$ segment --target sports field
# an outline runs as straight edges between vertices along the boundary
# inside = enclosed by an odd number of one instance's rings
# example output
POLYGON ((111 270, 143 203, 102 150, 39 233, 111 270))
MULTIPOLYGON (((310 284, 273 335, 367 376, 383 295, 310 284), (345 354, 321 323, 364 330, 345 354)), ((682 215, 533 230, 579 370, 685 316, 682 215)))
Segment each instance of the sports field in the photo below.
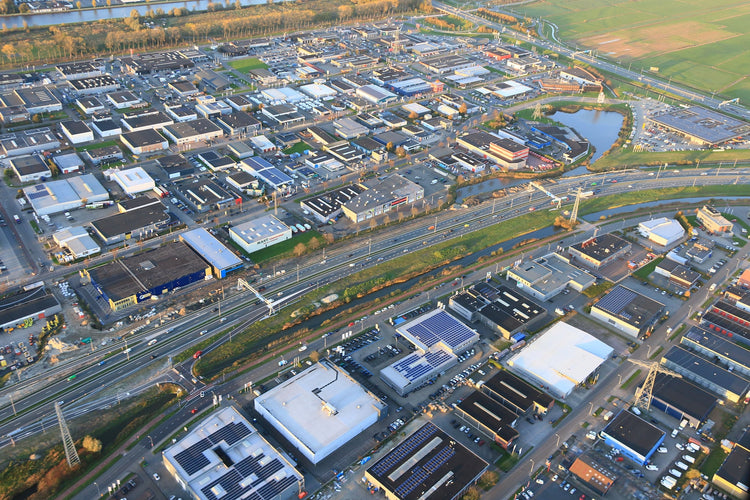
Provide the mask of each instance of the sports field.
POLYGON ((591 49, 627 64, 632 62, 634 68, 659 67, 658 74, 699 89, 750 102, 750 2, 743 0, 544 0, 517 7, 519 11, 529 16, 545 18, 559 26, 559 38, 591 49))
POLYGON ((229 63, 230 66, 239 71, 243 73, 246 73, 251 70, 256 69, 264 69, 268 68, 268 65, 262 62, 257 58, 253 57, 249 57, 244 59, 236 60, 229 63))

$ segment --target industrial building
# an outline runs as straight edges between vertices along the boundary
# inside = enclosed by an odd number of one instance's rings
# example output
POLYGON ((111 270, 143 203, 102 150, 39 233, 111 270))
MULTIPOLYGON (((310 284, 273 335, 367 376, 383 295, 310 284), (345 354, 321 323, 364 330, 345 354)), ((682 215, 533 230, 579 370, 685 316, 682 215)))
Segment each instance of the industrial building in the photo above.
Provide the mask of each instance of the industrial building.
POLYGON ((478 383, 479 390, 493 399, 499 402, 518 415, 527 415, 532 413, 547 414, 554 405, 554 398, 526 382, 508 370, 499 370, 496 374, 484 381, 478 383))
POLYGON ((249 254, 289 239, 292 237, 292 233, 291 228, 274 216, 269 214, 241 224, 229 228, 229 232, 230 238, 242 248, 245 252, 249 254))
POLYGON ((46 161, 39 155, 23 156, 7 159, 7 163, 18 178, 20 182, 24 183, 42 180, 51 177, 51 171, 46 161))
POLYGON ((354 222, 358 223, 395 210, 402 206, 408 206, 423 198, 425 188, 397 174, 392 174, 373 186, 342 206, 343 214, 354 222))
POLYGON ((165 207, 160 203, 156 205, 151 205, 115 214, 98 219, 91 222, 91 227, 97 235, 108 245, 114 244, 128 239, 154 236, 161 228, 166 227, 170 220, 170 216, 166 212, 165 207))
POLYGON ((70 80, 84 78, 88 78, 100 75, 104 72, 103 66, 94 64, 93 62, 85 61, 74 61, 76 62, 62 63, 55 66, 56 71, 65 79, 70 80))
POLYGON ((199 212, 205 212, 213 209, 220 210, 233 205, 239 205, 242 199, 220 186, 217 182, 210 178, 198 178, 197 182, 181 183, 180 188, 186 200, 199 212))
POLYGON ((569 471, 580 479, 590 488, 599 495, 605 495, 609 490, 618 478, 608 465, 599 462, 593 453, 583 453, 576 458, 569 468, 569 471))
POLYGON ((203 280, 212 275, 210 266, 183 242, 172 242, 136 255, 118 259, 97 267, 79 271, 83 280, 89 282, 108 303, 112 311, 119 311, 153 297, 157 298, 174 290, 203 280))
POLYGON ((225 278, 228 273, 242 267, 243 261, 210 233, 204 228, 198 228, 180 234, 180 240, 186 243, 210 264, 213 270, 213 275, 219 278, 225 278))
POLYGON ((313 197, 307 198, 300 202, 300 207, 304 210, 308 210, 314 218, 321 223, 326 223, 331 220, 335 220, 341 212, 341 207, 356 197, 366 189, 363 185, 357 184, 350 184, 313 197))
POLYGON ((294 183, 293 179, 281 171, 263 158, 248 157, 244 159, 239 163, 239 167, 243 170, 249 173, 265 184, 270 188, 274 190, 280 190, 294 183))
POLYGON ((702 316, 700 322, 701 326, 716 333, 732 338, 736 335, 738 335, 750 343, 750 312, 741 306, 743 301, 739 301, 739 306, 731 304, 729 301, 722 299, 710 306, 702 316))
POLYGON ((690 427, 697 428, 706 420, 717 403, 717 398, 713 395, 683 379, 657 372, 652 392, 651 407, 656 408, 681 421, 687 420, 690 427))
POLYGON ((680 374, 685 378, 715 393, 733 403, 738 403, 750 388, 750 380, 723 368, 689 351, 680 345, 674 345, 661 359, 661 364, 680 374))
POLYGON ((121 120, 122 127, 130 132, 136 132, 148 130, 161 129, 169 125, 175 124, 173 120, 160 111, 147 111, 147 112, 136 114, 124 114, 121 120))
POLYGON ((496 135, 481 131, 478 131, 459 136, 456 141, 458 145, 484 159, 487 159, 510 170, 517 170, 525 168, 529 150, 527 146, 518 143, 509 139, 500 137, 496 135))
POLYGON ((420 351, 412 353, 392 364, 383 368, 380 372, 381 379, 403 397, 422 386, 426 382, 444 373, 458 362, 457 356, 440 348, 434 348, 427 351, 420 351))
POLYGON ((101 252, 101 248, 82 226, 65 228, 59 231, 54 232, 52 236, 55 243, 60 247, 68 251, 73 259, 81 259, 101 252))
POLYGON ((117 109, 124 109, 138 107, 143 101, 133 93, 129 91, 122 91, 118 92, 112 92, 107 95, 107 100, 117 109))
POLYGON ((687 348, 698 353, 703 354, 707 358, 715 360, 717 364, 730 368, 736 373, 746 377, 750 379, 750 351, 727 339, 713 332, 693 325, 681 339, 680 343, 687 348))
POLYGON ((198 500, 216 500, 263 499, 286 500, 300 497, 304 490, 304 478, 284 456, 266 441, 238 410, 232 406, 221 409, 194 425, 186 435, 162 452, 162 460, 167 470, 187 494, 198 500))
POLYGON ((750 133, 750 123, 725 115, 713 110, 697 106, 691 106, 687 108, 679 108, 675 107, 669 111, 649 117, 649 121, 658 126, 685 137, 693 143, 704 146, 715 146, 750 133))
POLYGON ((95 139, 94 134, 90 127, 85 122, 78 120, 68 120, 59 123, 60 129, 70 142, 72 144, 79 144, 92 141, 95 139))
POLYGON ((538 335, 517 354, 508 360, 508 366, 522 377, 530 379, 545 390, 558 397, 565 398, 578 386, 594 375, 598 368, 613 354, 613 348, 585 332, 564 322, 559 322, 538 335))
POLYGON ((168 149, 169 145, 168 140, 155 130, 150 129, 140 131, 123 133, 120 137, 120 141, 135 155, 139 155, 168 149))
POLYGON ((119 87, 119 83, 113 77, 108 74, 99 75, 81 78, 80 79, 68 80, 69 85, 71 86, 73 91, 79 95, 84 95, 97 94, 116 91, 119 87))
POLYGON ((98 112, 105 110, 105 106, 98 98, 91 96, 83 96, 78 98, 75 102, 82 112, 87 115, 92 115, 98 112))
POLYGON ((126 194, 131 195, 147 191, 151 191, 155 186, 155 182, 142 167, 134 167, 123 170, 110 170, 104 173, 108 180, 116 182, 126 194))
POLYGON ((417 500, 430 498, 444 500, 455 500, 461 497, 467 488, 478 481, 479 477, 488 469, 489 464, 441 430, 431 422, 427 422, 381 458, 365 471, 364 476, 367 481, 383 490, 388 500, 417 500))
POLYGON ((455 406, 455 414, 490 440, 504 449, 508 449, 519 436, 518 432, 515 428, 518 415, 484 393, 478 391, 474 391, 455 406))
POLYGON ((8 157, 19 156, 27 154, 34 154, 42 150, 52 150, 60 147, 60 142, 49 128, 24 131, 23 133, 19 132, 9 135, 6 134, 4 138, 0 138, 0 157, 8 157))
POLYGON ((735 497, 739 499, 747 499, 750 492, 750 449, 750 430, 746 430, 737 442, 733 444, 731 450, 718 470, 712 478, 712 483, 735 497))
POLYGON ((14 328, 17 324, 30 318, 36 320, 41 320, 63 311, 61 306, 53 294, 49 293, 43 286, 37 288, 6 296, 0 300, 0 329, 14 328))
POLYGON ((495 287, 486 283, 479 283, 470 287, 466 291, 457 293, 450 297, 448 304, 451 309, 468 321, 474 322, 479 321, 486 325, 494 331, 499 333, 506 339, 510 339, 512 335, 522 329, 527 328, 538 319, 544 317, 546 311, 543 307, 520 293, 502 285, 495 287))
POLYGON ((195 120, 187 121, 165 126, 163 129, 164 134, 178 145, 181 145, 198 142, 209 142, 224 135, 224 131, 210 120, 205 118, 199 118, 195 120))
POLYGON ((630 242, 610 233, 605 233, 569 247, 568 251, 572 259, 594 269, 598 269, 623 256, 631 250, 632 246, 630 242))
POLYGON ((387 414, 387 406, 348 375, 345 371, 325 358, 253 400, 255 410, 296 448, 307 459, 315 465, 356 437, 387 414))
POLYGON ((733 225, 717 210, 713 207, 706 205, 697 210, 696 216, 698 221, 705 227, 708 232, 720 234, 732 232, 733 225))
POLYGON ((688 290, 697 285, 701 277, 701 274, 669 258, 665 258, 655 268, 654 272, 667 278, 671 284, 684 290, 688 290))
POLYGON ((24 195, 37 215, 51 215, 83 207, 84 202, 91 204, 109 200, 109 194, 93 174, 84 174, 79 176, 74 176, 67 179, 46 182, 23 188, 24 195))
POLYGON ((80 171, 84 166, 84 162, 76 152, 70 152, 72 153, 56 154, 52 159, 60 174, 68 174, 80 171))
POLYGON ((113 137, 118 136, 122 134, 122 129, 119 124, 115 123, 114 119, 108 118, 103 119, 96 119, 92 120, 91 125, 91 129, 96 132, 99 136, 103 138, 108 137, 113 137))
POLYGON ((95 166, 105 163, 123 159, 123 153, 117 145, 111 145, 85 151, 83 154, 84 158, 91 162, 95 166))
POLYGON ((674 219, 669 219, 665 217, 654 219, 639 223, 638 230, 642 237, 646 238, 657 245, 664 247, 668 247, 681 240, 685 236, 685 231, 681 224, 674 219))
POLYGON ((656 451, 666 437, 665 432, 627 410, 623 409, 614 417, 600 433, 606 445, 620 450, 622 454, 640 465, 644 465, 656 451))
POLYGON ((568 259, 556 253, 551 253, 529 262, 523 262, 515 263, 507 272, 507 278, 516 282, 517 287, 533 297, 543 301, 549 300, 560 293, 568 287, 576 291, 581 292, 596 282, 596 278, 587 272, 570 263, 568 259))
POLYGON ((617 285, 592 306, 590 313, 592 317, 596 318, 635 338, 640 336, 652 330, 664 311, 664 304, 647 297, 621 285, 617 285))

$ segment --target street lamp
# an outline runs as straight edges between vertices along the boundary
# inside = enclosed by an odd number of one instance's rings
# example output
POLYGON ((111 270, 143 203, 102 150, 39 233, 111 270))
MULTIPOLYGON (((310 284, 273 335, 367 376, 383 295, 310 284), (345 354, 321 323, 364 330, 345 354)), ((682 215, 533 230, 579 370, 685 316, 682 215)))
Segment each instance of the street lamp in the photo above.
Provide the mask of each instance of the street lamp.
POLYGON ((621 385, 622 385, 622 375, 618 373, 617 375, 618 377, 618 384, 621 385))
POLYGON ((154 446, 152 438, 149 434, 147 437, 149 439, 150 443, 150 448, 153 448, 154 446))
POLYGON ((650 356, 651 345, 648 345, 647 348, 647 357, 651 357, 650 356))
POLYGON ((593 415, 593 402, 589 402, 590 408, 589 414, 590 416, 593 415))
POLYGON ((95 485, 97 489, 97 493, 98 497, 101 497, 101 492, 99 487, 97 483, 98 482, 93 482, 93 485, 95 485))
POLYGON ((558 433, 555 433, 554 436, 556 436, 557 440, 556 447, 559 448, 559 445, 560 437, 558 433))
POLYGON ((533 459, 530 459, 531 466, 530 469, 529 475, 530 477, 533 473, 534 467, 534 463, 533 459))

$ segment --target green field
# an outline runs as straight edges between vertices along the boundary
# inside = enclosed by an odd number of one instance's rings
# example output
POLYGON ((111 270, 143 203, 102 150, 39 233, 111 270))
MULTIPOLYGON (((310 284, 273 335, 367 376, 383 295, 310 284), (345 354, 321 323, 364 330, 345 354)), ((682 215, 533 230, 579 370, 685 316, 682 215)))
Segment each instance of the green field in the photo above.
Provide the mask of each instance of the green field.
POLYGON ((246 73, 254 69, 267 69, 268 65, 262 62, 257 58, 252 57, 250 58, 233 61, 229 63, 231 67, 243 73, 246 73))
POLYGON ((708 2, 701 0, 609 0, 597 2, 586 0, 545 0, 522 6, 525 15, 544 18, 558 25, 560 39, 591 49, 597 49, 599 53, 620 61, 625 65, 632 63, 635 69, 658 67, 658 74, 665 78, 672 77, 673 81, 709 92, 715 91, 724 96, 750 101, 750 80, 746 69, 750 64, 750 4, 745 0, 715 0, 708 2))

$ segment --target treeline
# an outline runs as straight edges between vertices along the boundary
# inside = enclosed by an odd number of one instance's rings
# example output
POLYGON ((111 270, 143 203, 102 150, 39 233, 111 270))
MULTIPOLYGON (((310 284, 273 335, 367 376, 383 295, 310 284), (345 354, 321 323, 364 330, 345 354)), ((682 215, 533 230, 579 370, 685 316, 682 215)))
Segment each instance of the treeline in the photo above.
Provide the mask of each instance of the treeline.
POLYGON ((484 8, 480 8, 476 10, 478 15, 492 21, 508 25, 514 30, 531 35, 537 36, 536 30, 530 27, 533 25, 533 19, 528 18, 521 20, 513 16, 497 12, 484 8))
POLYGON ((7 65, 29 64, 43 61, 49 63, 65 59, 98 56, 130 50, 155 50, 208 41, 237 39, 333 24, 341 21, 377 19, 395 14, 419 9, 421 0, 374 0, 370 1, 315 0, 302 4, 260 5, 239 9, 239 3, 210 3, 208 12, 192 13, 182 7, 165 12, 158 8, 141 17, 134 9, 126 19, 107 19, 94 22, 46 27, 28 27, 2 30, 2 59, 7 65))
POLYGON ((455 22, 450 22, 445 19, 441 17, 429 17, 424 19, 424 23, 425 22, 441 29, 452 31, 456 31, 471 30, 473 27, 473 23, 467 21, 459 20, 450 16, 449 19, 455 22))

